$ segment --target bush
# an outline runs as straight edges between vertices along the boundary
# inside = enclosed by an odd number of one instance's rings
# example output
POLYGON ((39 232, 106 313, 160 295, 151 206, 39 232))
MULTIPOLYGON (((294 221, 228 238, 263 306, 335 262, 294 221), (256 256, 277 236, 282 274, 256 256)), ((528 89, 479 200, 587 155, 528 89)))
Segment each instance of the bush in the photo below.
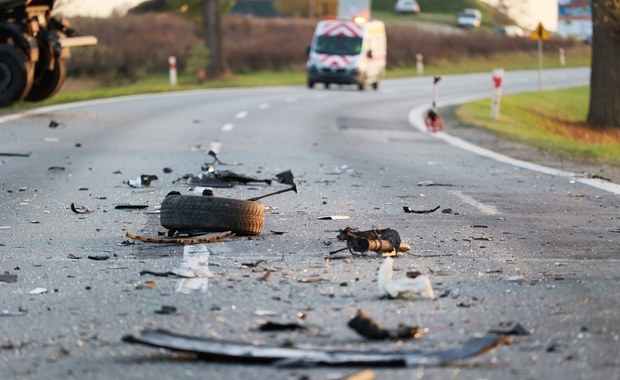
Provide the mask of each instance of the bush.
MULTIPOLYGON (((142 75, 166 72, 168 68, 167 58, 171 55, 176 56, 180 71, 195 70, 193 61, 204 43, 203 31, 190 22, 165 13, 157 14, 133 15, 107 19, 96 19, 84 18, 73 20, 74 27, 83 34, 93 34, 99 38, 98 46, 73 49, 73 56, 69 63, 69 75, 95 76, 108 81, 133 79, 142 75)), ((238 15, 226 15, 223 21, 225 47, 228 66, 234 72, 247 72, 263 70, 303 69, 306 59, 305 51, 311 40, 316 20, 288 18, 257 18, 238 15)), ((388 67, 414 66, 416 53, 422 53, 427 64, 437 60, 453 60, 486 57, 499 53, 525 51, 535 53, 536 44, 528 39, 508 38, 499 38, 481 33, 434 33, 411 26, 399 26, 387 25, 388 51, 388 67)), ((568 41, 549 41, 545 43, 546 49, 557 49, 561 45, 568 48, 576 43, 568 41)))

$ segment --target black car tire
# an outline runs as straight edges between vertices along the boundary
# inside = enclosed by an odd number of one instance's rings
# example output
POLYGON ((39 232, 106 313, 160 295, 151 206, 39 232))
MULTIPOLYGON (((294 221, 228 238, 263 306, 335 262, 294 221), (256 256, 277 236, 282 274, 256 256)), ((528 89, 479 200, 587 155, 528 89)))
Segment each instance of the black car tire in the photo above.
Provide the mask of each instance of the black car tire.
POLYGON ((30 91, 26 97, 26 100, 31 101, 42 101, 51 97, 59 91, 66 77, 66 67, 64 62, 60 59, 56 58, 54 64, 54 70, 48 70, 46 68, 39 79, 35 80, 30 91))
POLYGON ((34 71, 33 66, 24 53, 12 46, 4 44, 0 44, 0 107, 6 107, 23 100, 30 90, 33 82, 33 75, 34 71))
POLYGON ((208 196, 182 195, 168 195, 162 202, 160 213, 160 221, 162 226, 170 230, 183 231, 211 231, 215 232, 230 231, 242 235, 257 235, 261 233, 264 226, 264 205, 258 202, 208 196))

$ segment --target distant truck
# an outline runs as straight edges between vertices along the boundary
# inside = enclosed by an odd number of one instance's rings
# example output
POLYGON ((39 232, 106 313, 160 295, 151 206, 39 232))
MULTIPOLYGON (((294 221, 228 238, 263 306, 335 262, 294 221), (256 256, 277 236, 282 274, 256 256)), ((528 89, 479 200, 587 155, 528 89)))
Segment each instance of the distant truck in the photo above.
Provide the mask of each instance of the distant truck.
POLYGON ((356 84, 359 90, 364 90, 367 85, 371 85, 374 89, 378 89, 380 80, 384 77, 385 72, 387 47, 385 27, 382 21, 367 21, 357 17, 354 21, 336 20, 323 20, 318 23, 308 50, 307 73, 307 86, 312 89, 316 83, 323 83, 327 89, 330 84, 356 84))
POLYGON ((66 71, 64 60, 69 57, 69 47, 92 45, 97 44, 97 38, 90 36, 78 37, 75 31, 50 15, 56 0, 0 0, 0 107, 7 107, 23 100, 32 101, 41 101, 51 97, 58 92, 64 82, 66 71))

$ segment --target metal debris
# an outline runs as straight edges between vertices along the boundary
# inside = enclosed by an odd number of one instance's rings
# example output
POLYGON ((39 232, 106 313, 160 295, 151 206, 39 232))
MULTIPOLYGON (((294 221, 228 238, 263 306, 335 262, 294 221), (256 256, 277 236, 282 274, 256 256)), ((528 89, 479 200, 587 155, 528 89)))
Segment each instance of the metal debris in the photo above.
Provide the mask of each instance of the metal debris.
POLYGON ((17 275, 6 272, 5 274, 0 274, 0 282, 7 283, 16 283, 17 281, 17 275))
POLYGON ((137 205, 125 204, 115 205, 115 209, 124 210, 141 209, 145 209, 149 207, 148 205, 137 205))
POLYGON ((438 210, 441 206, 438 206, 432 209, 426 210, 415 210, 411 208, 408 206, 403 206, 403 209, 405 213, 409 213, 422 214, 432 213, 438 210))
POLYGON ((421 335, 419 327, 412 327, 403 325, 399 325, 396 329, 385 329, 372 319, 368 314, 361 310, 358 310, 357 314, 347 324, 349 328, 350 328, 363 337, 373 340, 378 340, 393 339, 397 340, 402 339, 419 339, 421 335))
POLYGON ((28 292, 30 293, 27 294, 34 295, 40 295, 48 292, 49 291, 45 288, 39 287, 36 288, 28 292))
POLYGON ((73 212, 79 214, 89 214, 93 212, 93 211, 89 209, 84 206, 81 206, 74 203, 72 203, 70 207, 73 212))
POLYGON ((500 322, 499 328, 495 329, 489 329, 489 333, 493 334, 504 335, 525 336, 530 335, 529 330, 519 323, 507 322, 500 322))
POLYGON ((317 219, 322 220, 347 220, 351 218, 349 216, 339 215, 334 215, 332 216, 322 216, 317 219))
POLYGON ((260 346, 244 342, 223 341, 215 339, 180 335, 164 330, 144 329, 139 336, 127 335, 121 339, 126 343, 147 345, 153 347, 198 354, 196 359, 240 362, 262 364, 271 364, 290 367, 299 366, 387 366, 395 367, 442 366, 453 362, 470 358, 487 352, 500 345, 508 342, 507 338, 494 334, 488 334, 484 336, 470 339, 458 347, 446 349, 425 351, 419 350, 406 351, 399 347, 393 351, 341 351, 305 348, 260 346))
POLYGON ((385 229, 376 229, 364 231, 360 231, 351 227, 347 227, 339 231, 338 240, 347 241, 347 247, 342 249, 330 252, 332 254, 348 249, 351 253, 355 252, 364 253, 369 251, 389 253, 398 251, 402 252, 410 249, 409 245, 402 242, 400 236, 397 231, 389 228, 385 229))
POLYGON ((267 194, 260 196, 247 199, 247 201, 255 201, 268 197, 275 195, 281 194, 286 192, 293 191, 296 193, 298 192, 298 188, 297 188, 296 184, 293 183, 292 187, 267 194))
POLYGON ((279 183, 291 185, 295 185, 294 178, 293 174, 291 170, 288 170, 275 175, 279 183))
POLYGON ((12 153, 0 152, 0 157, 30 157, 30 153, 12 153))
POLYGON ((287 331, 301 331, 306 329, 306 327, 298 323, 283 323, 267 321, 259 326, 258 330, 262 332, 287 331))
POLYGON ((168 315, 175 314, 177 310, 178 309, 174 306, 166 305, 162 305, 160 309, 155 311, 156 314, 168 315))

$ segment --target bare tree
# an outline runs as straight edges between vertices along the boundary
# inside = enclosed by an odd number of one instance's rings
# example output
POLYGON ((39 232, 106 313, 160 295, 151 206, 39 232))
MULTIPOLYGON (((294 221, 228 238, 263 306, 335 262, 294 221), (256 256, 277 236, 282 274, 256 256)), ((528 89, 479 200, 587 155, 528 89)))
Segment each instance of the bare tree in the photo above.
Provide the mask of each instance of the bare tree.
POLYGON ((620 128, 620 4, 620 0, 592 0, 593 32, 591 76, 590 83, 591 90, 588 116, 587 120, 590 125, 597 127, 611 127, 620 128))

